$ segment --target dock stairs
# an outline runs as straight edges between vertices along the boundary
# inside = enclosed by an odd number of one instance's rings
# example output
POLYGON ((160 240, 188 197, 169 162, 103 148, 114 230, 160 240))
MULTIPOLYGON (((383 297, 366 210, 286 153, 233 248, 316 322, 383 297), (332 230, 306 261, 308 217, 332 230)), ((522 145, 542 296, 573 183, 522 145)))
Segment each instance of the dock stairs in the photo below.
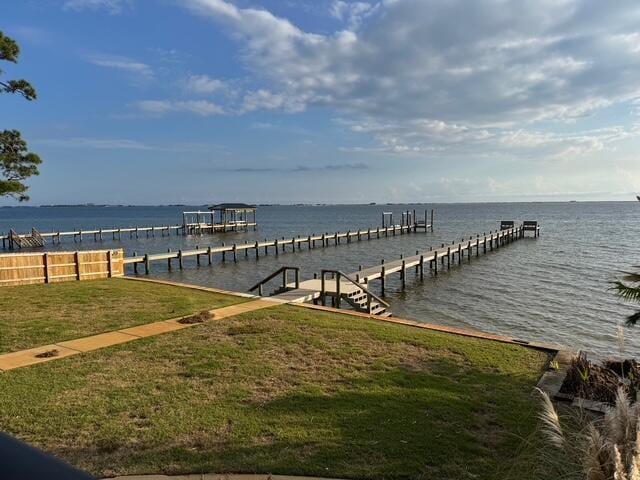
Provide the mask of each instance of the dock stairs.
POLYGON ((355 310, 360 312, 383 317, 390 317, 392 314, 386 307, 377 301, 373 299, 369 305, 367 293, 361 289, 352 292, 343 296, 343 299, 355 310))
POLYGON ((282 267, 253 286, 249 291, 257 291, 260 296, 264 296, 266 284, 279 277, 281 282, 277 289, 268 296, 286 303, 298 303, 311 302, 324 305, 329 300, 334 308, 342 308, 343 302, 349 305, 353 310, 375 316, 390 317, 389 304, 367 289, 366 285, 355 280, 350 276, 337 270, 322 270, 320 278, 316 278, 300 282, 298 267, 282 267), (289 272, 294 272, 295 276, 294 282, 289 281, 289 272))
POLYGON ((34 228, 32 228, 31 234, 21 235, 17 234, 15 230, 11 229, 9 235, 9 248, 12 249, 16 247, 23 248, 35 248, 44 246, 44 240, 42 236, 39 231, 34 228))

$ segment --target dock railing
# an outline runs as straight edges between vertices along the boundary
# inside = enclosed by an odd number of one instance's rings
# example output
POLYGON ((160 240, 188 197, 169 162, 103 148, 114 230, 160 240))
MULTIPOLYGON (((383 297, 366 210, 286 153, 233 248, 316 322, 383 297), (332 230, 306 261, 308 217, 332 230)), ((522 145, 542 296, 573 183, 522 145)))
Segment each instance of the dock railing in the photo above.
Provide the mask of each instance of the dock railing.
POLYGON ((336 308, 340 308, 341 300, 341 282, 342 278, 351 283, 367 295, 367 309, 368 313, 371 313, 372 307, 372 299, 388 308, 390 305, 380 297, 376 295, 363 285, 357 282, 346 274, 339 270, 323 269, 321 272, 321 285, 320 298, 323 304, 324 304, 327 295, 326 280, 326 274, 332 274, 332 279, 335 279, 336 284, 335 289, 335 300, 336 308))
POLYGON ((294 281, 295 289, 299 288, 300 282, 299 271, 298 267, 283 266, 265 278, 249 289, 249 291, 255 291, 257 288, 259 296, 263 296, 263 288, 265 284, 266 284, 280 275, 282 275, 282 285, 281 290, 285 292, 288 288, 288 272, 293 270, 294 274, 294 281))

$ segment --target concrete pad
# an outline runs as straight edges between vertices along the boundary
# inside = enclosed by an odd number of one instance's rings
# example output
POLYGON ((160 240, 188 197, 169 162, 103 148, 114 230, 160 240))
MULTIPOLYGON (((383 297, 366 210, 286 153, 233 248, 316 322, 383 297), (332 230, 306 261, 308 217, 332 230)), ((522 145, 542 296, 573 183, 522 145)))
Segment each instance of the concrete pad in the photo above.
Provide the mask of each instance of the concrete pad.
POLYGON ((51 344, 21 351, 0 355, 0 370, 5 371, 17 368, 41 363, 66 357, 80 353, 80 352, 74 349, 68 348, 55 344, 51 344), (43 358, 37 358, 36 355, 53 350, 57 350, 57 355, 55 356, 43 358))
POLYGON ((163 321, 149 324, 141 325, 119 330, 118 332, 139 337, 148 337, 182 329, 190 326, 186 324, 181 324, 176 321, 163 321))
POLYGON ((116 331, 83 338, 62 342, 56 344, 64 347, 83 352, 85 352, 107 347, 128 342, 140 338, 135 336, 116 331))

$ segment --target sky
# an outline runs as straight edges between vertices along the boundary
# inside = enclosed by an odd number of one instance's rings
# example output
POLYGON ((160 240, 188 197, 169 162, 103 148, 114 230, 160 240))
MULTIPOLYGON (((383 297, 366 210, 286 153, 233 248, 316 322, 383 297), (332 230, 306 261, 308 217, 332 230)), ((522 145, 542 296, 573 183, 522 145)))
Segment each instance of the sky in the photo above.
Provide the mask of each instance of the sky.
MULTIPOLYGON (((15 39, 22 49, 19 64, 2 64, 3 78, 27 78, 39 92, 33 103, 4 94, 0 100, 0 129, 18 129, 43 161, 40 176, 29 181, 31 204, 92 203, 123 204, 201 204, 226 201, 272 203, 464 202, 586 200, 631 200, 640 189, 640 3, 635 0, 369 0, 21 0, 2 3, 0 30, 15 39)), ((5 197, 0 205, 18 204, 5 197)))

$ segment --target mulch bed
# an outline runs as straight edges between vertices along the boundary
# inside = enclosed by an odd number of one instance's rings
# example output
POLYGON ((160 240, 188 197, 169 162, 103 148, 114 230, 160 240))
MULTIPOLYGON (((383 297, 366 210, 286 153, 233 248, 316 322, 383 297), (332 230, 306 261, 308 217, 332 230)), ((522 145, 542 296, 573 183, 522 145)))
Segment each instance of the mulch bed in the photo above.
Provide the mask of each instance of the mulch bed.
POLYGON ((50 358, 55 357, 59 355, 59 351, 57 349, 53 349, 35 355, 36 358, 50 358))
POLYGON ((559 393, 614 405, 618 388, 623 388, 631 400, 635 401, 640 390, 640 364, 635 359, 617 360, 606 360, 600 363, 595 363, 588 360, 585 354, 583 353, 573 359, 559 393))
POLYGON ((199 313, 188 317, 182 318, 177 323, 186 324, 194 324, 203 323, 214 318, 213 314, 208 311, 203 311, 199 313))

